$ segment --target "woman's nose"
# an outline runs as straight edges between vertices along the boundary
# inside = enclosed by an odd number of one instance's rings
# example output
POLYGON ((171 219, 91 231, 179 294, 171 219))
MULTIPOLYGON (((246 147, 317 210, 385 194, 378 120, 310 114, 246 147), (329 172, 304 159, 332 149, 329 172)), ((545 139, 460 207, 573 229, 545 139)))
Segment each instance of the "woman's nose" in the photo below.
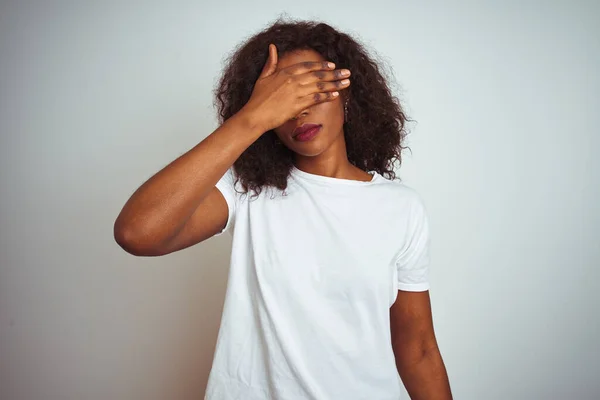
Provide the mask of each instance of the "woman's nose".
POLYGON ((292 117, 292 120, 295 120, 300 118, 306 115, 306 113, 307 115, 309 111, 310 110, 306 109, 304 110, 299 114, 294 117, 292 117))

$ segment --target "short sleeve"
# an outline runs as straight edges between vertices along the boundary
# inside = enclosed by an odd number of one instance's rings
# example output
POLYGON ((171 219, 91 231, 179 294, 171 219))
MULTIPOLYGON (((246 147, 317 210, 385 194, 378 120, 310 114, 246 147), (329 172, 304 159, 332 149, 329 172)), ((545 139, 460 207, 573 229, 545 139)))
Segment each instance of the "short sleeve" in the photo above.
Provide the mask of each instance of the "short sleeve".
POLYGON ((397 286, 399 290, 410 291, 425 291, 429 289, 429 281, 430 245, 430 236, 428 215, 424 204, 420 196, 416 195, 411 207, 408 222, 406 241, 402 251, 396 260, 397 276, 397 286))
POLYGON ((232 233, 232 228, 234 224, 236 212, 237 200, 235 188, 235 178, 233 170, 231 166, 218 181, 215 186, 222 194, 226 201, 228 208, 228 217, 227 222, 223 230, 213 236, 219 236, 228 231, 232 233))

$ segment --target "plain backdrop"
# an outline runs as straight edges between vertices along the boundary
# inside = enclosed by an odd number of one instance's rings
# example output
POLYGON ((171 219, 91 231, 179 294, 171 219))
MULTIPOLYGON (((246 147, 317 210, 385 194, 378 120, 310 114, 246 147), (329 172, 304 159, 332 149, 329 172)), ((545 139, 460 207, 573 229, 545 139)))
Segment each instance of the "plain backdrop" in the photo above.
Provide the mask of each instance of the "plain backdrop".
POLYGON ((600 3, 577 1, 418 2, 414 1, 327 2, 307 0, 300 2, 111 2, 3 1, 0 10, 0 212, 0 397, 4 400, 190 400, 203 398, 215 344, 226 285, 231 238, 228 234, 168 256, 141 259, 125 253, 113 240, 113 222, 130 194, 149 177, 203 139, 218 126, 211 96, 227 54, 245 39, 281 16, 324 21, 360 40, 391 74, 390 83, 414 120, 399 177, 422 194, 429 210, 432 230, 431 296, 437 336, 456 400, 600 399, 599 303, 600 231, 600 128, 600 3))

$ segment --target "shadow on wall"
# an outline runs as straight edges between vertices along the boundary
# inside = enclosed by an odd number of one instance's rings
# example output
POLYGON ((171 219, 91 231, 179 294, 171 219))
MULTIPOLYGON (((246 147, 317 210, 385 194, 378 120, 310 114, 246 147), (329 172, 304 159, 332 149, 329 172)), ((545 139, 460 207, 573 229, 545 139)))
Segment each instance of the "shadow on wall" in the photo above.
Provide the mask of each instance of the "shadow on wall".
POLYGON ((176 352, 176 357, 168 356, 154 366, 169 375, 161 377, 162 384, 152 384, 156 388, 160 386, 159 391, 180 398, 190 398, 192 393, 203 399, 212 362, 223 308, 228 274, 232 239, 230 233, 218 237, 214 237, 189 248, 153 259, 160 266, 156 267, 166 274, 173 274, 173 269, 180 269, 174 284, 181 292, 177 295, 177 304, 182 306, 184 310, 171 310, 178 315, 176 319, 163 316, 155 316, 162 324, 173 323, 182 325, 166 328, 163 325, 161 334, 157 335, 155 345, 167 352, 176 352), (172 330, 173 334, 167 336, 163 334, 165 329, 172 330), (169 367, 165 366, 163 362, 174 362, 169 367))

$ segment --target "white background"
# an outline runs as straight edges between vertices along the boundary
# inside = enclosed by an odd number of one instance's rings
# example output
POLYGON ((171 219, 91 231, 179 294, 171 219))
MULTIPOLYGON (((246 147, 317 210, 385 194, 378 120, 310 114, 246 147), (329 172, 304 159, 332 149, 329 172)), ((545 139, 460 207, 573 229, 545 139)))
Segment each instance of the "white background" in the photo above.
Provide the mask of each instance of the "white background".
POLYGON ((398 85, 393 86, 414 122, 400 176, 423 195, 430 213, 432 236, 431 292, 437 337, 456 399, 474 400, 591 399, 600 397, 599 302, 600 232, 600 163, 596 154, 600 144, 600 5, 591 1, 407 2, 403 1, 333 2, 306 0, 299 2, 179 2, 145 3, 4 1, 0 7, 0 228, 0 398, 8 400, 153 400, 202 398, 213 354, 227 276, 231 236, 225 235, 169 256, 140 259, 123 252, 113 240, 113 223, 125 201, 142 182, 217 128, 212 93, 227 53, 245 38, 263 28, 284 12, 294 18, 319 19, 355 36, 388 66, 398 85))

